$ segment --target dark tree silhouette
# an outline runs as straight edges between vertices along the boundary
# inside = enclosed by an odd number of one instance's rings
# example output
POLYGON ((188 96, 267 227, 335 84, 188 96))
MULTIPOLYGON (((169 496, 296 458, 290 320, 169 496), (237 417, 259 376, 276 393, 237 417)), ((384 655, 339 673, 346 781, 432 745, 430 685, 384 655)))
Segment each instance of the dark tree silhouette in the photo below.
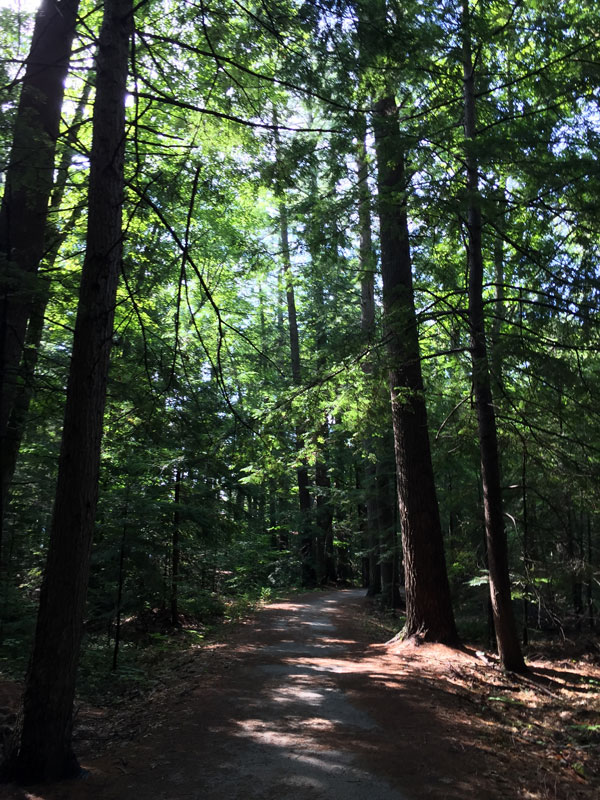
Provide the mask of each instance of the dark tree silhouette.
POLYGON ((88 579, 91 546, 97 500, 100 452, 108 370, 117 289, 122 253, 123 166, 125 139, 125 98, 132 11, 132 0, 106 0, 99 42, 88 199, 88 229, 70 371, 57 485, 46 568, 42 589, 33 650, 26 680, 22 712, 4 770, 6 776, 24 783, 58 779, 76 774, 80 768, 72 748, 73 703, 88 579))

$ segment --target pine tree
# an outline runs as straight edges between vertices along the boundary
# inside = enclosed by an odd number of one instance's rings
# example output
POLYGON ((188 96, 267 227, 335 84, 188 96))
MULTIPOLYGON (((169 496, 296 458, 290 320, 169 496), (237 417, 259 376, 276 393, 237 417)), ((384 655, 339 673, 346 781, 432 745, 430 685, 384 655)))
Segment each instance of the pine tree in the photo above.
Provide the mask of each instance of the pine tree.
POLYGON ((125 143, 125 98, 132 13, 132 0, 107 0, 99 39, 88 200, 88 227, 76 325, 74 335, 58 477, 47 560, 41 594, 34 644, 26 680, 22 712, 4 768, 4 776, 23 782, 54 780, 78 774, 79 767, 72 749, 73 702, 89 572, 90 555, 97 500, 101 441, 110 351, 122 249, 123 166, 125 143))

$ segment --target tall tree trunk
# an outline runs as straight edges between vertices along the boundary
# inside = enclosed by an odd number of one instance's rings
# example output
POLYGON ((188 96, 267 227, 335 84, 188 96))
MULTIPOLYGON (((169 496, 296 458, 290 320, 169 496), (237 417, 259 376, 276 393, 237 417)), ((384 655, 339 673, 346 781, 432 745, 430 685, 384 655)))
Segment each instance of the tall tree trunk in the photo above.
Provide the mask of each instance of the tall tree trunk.
POLYGON ((376 468, 377 488, 377 502, 379 537, 381 584, 381 603, 383 607, 395 609, 401 606, 401 601, 398 583, 398 561, 396 527, 396 509, 394 485, 395 481, 394 455, 391 437, 386 436, 380 444, 376 468))
MULTIPOLYGON (((495 276, 495 292, 494 315, 491 327, 491 340, 492 356, 491 360, 492 374, 496 386, 501 393, 503 386, 503 364, 501 338, 502 334, 502 325, 505 315, 505 286, 504 263, 504 240, 498 232, 494 237, 493 254, 495 276)), ((504 189, 500 189, 498 200, 498 217, 501 229, 503 227, 506 199, 504 189)))
MULTIPOLYGON (((335 583, 337 578, 336 574, 333 547, 333 509, 331 501, 331 481, 328 470, 329 454, 329 423, 325 413, 321 426, 314 434, 314 447, 317 454, 315 468, 315 541, 317 552, 317 583, 335 583)), ((326 368, 328 329, 323 274, 327 261, 326 245, 323 240, 323 221, 317 213, 319 198, 317 175, 313 172, 310 179, 311 211, 307 221, 305 237, 310 255, 311 282, 313 289, 313 303, 315 347, 315 362, 318 373, 323 374, 326 368)))
POLYGON ((569 559, 569 577, 571 589, 571 596, 576 628, 580 630, 583 607, 582 583, 580 577, 580 565, 582 554, 580 550, 576 546, 576 530, 577 522, 570 498, 566 498, 567 513, 566 526, 565 530, 566 536, 567 552, 569 559))
MULTIPOLYGON (((34 279, 44 250, 44 237, 49 200, 52 188, 56 142, 58 137, 65 82, 77 18, 78 0, 43 0, 36 17, 31 46, 26 65, 14 127, 12 146, 0 211, 0 451, 4 451, 7 428, 19 381, 18 376, 28 320, 38 288, 34 279)), ((0 549, 2 541, 3 502, 6 496, 6 488, 0 487, 0 549)))
POLYGON ((594 605, 593 588, 594 575, 593 566, 592 525, 590 512, 588 510, 587 515, 587 570, 586 593, 586 600, 588 615, 588 625, 591 630, 595 629, 594 605))
POLYGON ((181 555, 180 542, 180 504, 182 473, 180 467, 177 467, 175 476, 174 493, 174 505, 171 555, 171 582, 170 603, 171 623, 174 627, 179 625, 178 597, 178 593, 180 573, 180 559, 181 555))
MULTIPOLYGON (((335 549, 336 561, 336 572, 338 584, 348 585, 352 582, 353 574, 350 549, 352 537, 350 531, 349 514, 344 503, 340 502, 339 498, 346 495, 348 490, 347 481, 348 468, 345 458, 345 444, 338 440, 335 450, 334 470, 334 484, 337 498, 335 514, 336 524, 336 532, 335 537, 338 541, 338 545, 335 549)), ((342 428, 342 419, 341 415, 334 420, 337 428, 342 428)))
MULTIPOLYGON (((315 543, 310 516, 312 504, 309 485, 308 463, 300 454, 304 448, 304 429, 302 425, 296 425, 296 450, 298 454, 297 481, 299 495, 301 579, 302 585, 308 588, 316 586, 315 543)), ((289 242, 288 214, 283 193, 281 176, 277 174, 277 190, 279 201, 280 240, 282 257, 282 274, 286 296, 289 336, 292 379, 294 386, 300 387, 302 378, 298 326, 289 242)), ((273 115, 275 150, 277 173, 281 167, 279 134, 277 129, 278 121, 276 110, 274 107, 273 115)))
MULTIPOLYGON (((365 124, 358 146, 357 162, 358 168, 358 210, 360 242, 359 247, 359 264, 361 280, 361 290, 360 303, 361 311, 360 326, 364 344, 371 345, 375 335, 375 307, 374 292, 375 258, 372 242, 371 213, 371 202, 368 184, 368 173, 366 131, 365 124)), ((363 549, 367 552, 368 564, 368 580, 367 595, 372 597, 381 593, 381 571, 379 541, 375 447, 372 436, 366 435, 363 440, 363 447, 366 455, 363 473, 362 487, 365 497, 364 507, 365 511, 363 549)), ((361 364, 369 394, 372 399, 375 392, 373 377, 373 365, 371 357, 367 356, 361 364)))
POLYGON ((407 611, 405 636, 420 635, 426 640, 455 643, 458 638, 453 615, 431 456, 413 289, 407 214, 403 146, 399 132, 397 107, 392 95, 377 101, 373 118, 378 177, 378 192, 383 289, 384 329, 390 363, 389 376, 396 460, 398 500, 402 533, 407 611))
MULTIPOLYGON (((327 470, 328 451, 321 445, 320 458, 316 465, 315 474, 315 483, 319 490, 316 500, 316 522, 319 529, 322 542, 323 556, 322 560, 323 566, 322 580, 327 583, 333 583, 337 582, 337 576, 334 553, 333 536, 333 508, 331 502, 331 480, 327 470)), ((324 437, 328 435, 328 427, 323 425, 324 437)))
POLYGON ((126 539, 127 539, 130 490, 130 485, 128 480, 125 497, 124 518, 120 545, 116 604, 115 623, 114 644, 113 649, 112 672, 116 671, 118 666, 118 659, 121 636, 122 602, 125 576, 126 539))
POLYGON ((523 564, 525 577, 523 589, 523 618, 522 641, 524 646, 527 646, 529 642, 529 635, 528 631, 529 623, 529 596, 531 591, 531 587, 529 582, 532 568, 532 561, 530 556, 529 533, 529 524, 527 483, 528 479, 527 472, 527 451, 524 444, 522 459, 522 495, 523 559, 523 564))
MULTIPOLYGON (((299 496, 300 520, 300 535, 301 577, 302 585, 308 588, 316 585, 315 546, 310 517, 312 503, 309 486, 308 464, 300 455, 304 447, 304 430, 299 424, 296 428, 296 447, 300 460, 297 470, 297 480, 299 496)), ((301 386, 301 367, 296 305, 291 265, 289 242, 287 208, 284 201, 280 200, 279 206, 280 222, 280 235, 286 295, 287 305, 292 379, 295 386, 301 386)))
POLYGON ((87 247, 83 267, 70 370, 56 494, 47 559, 33 649, 26 680, 22 711, 4 773, 21 782, 56 780, 80 772, 72 747, 73 703, 89 571, 90 554, 97 502, 100 453, 109 359, 122 250, 123 165, 125 138, 125 100, 129 42, 132 19, 132 0, 107 0, 104 5, 104 18, 99 40, 88 201, 87 247))
POLYGON ((465 128, 468 202, 468 271, 469 319, 474 393, 477 412, 490 591, 497 645, 501 663, 507 669, 519 672, 525 671, 512 605, 509 573, 507 540, 504 523, 496 424, 487 351, 482 290, 483 282, 482 227, 477 161, 473 147, 476 137, 476 102, 474 69, 472 56, 469 13, 469 0, 463 0, 464 124, 465 128))
MULTIPOLYGON (((0 511, 5 514, 8 506, 10 489, 15 472, 19 451, 24 433, 34 389, 34 378, 43 332, 46 308, 50 298, 50 280, 46 277, 32 300, 30 314, 22 356, 18 386, 15 391, 4 440, 0 449, 0 489, 2 496, 0 503, 0 511)), ((67 184, 70 166, 75 151, 70 145, 82 120, 91 89, 91 82, 87 81, 74 116, 69 142, 64 149, 57 171, 58 175, 50 203, 50 213, 58 213, 62 202, 67 184)), ((50 239, 44 263, 48 273, 52 271, 62 245, 76 225, 84 210, 82 205, 74 208, 60 232, 53 230, 51 240, 47 231, 46 240, 50 239)), ((0 565, 2 562, 2 555, 0 550, 0 565)), ((4 528, 0 522, 0 531, 4 528)))

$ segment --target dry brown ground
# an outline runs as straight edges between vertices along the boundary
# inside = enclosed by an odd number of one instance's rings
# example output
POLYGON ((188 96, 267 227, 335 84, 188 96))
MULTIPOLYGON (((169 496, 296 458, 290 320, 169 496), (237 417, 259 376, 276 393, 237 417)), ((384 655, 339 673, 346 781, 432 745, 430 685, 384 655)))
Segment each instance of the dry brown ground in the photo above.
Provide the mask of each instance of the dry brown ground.
MULTIPOLYGON (((77 749, 89 778, 52 787, 0 787, 1 800, 178 800, 186 798, 268 800, 316 798, 359 800, 490 798, 552 800, 591 800, 600 797, 600 664, 593 657, 565 660, 532 658, 528 677, 502 674, 492 659, 468 647, 461 652, 438 645, 407 643, 372 644, 372 628, 365 622, 364 601, 356 591, 301 596, 265 607, 251 620, 230 629, 226 640, 180 654, 165 686, 133 704, 110 709, 82 708, 76 731, 77 749)), ((16 687, 5 683, 1 704, 8 707, 17 703, 16 687)))

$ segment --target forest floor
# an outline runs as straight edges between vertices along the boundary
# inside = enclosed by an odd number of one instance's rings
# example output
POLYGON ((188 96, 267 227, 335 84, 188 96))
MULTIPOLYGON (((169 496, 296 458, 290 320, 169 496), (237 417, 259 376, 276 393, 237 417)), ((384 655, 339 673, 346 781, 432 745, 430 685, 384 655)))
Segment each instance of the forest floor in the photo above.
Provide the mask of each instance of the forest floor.
MULTIPOLYGON (((266 606, 248 620, 230 628, 225 639, 179 653, 164 684, 136 701, 108 709, 83 707, 78 715, 74 740, 88 778, 48 787, 0 787, 1 800, 269 800, 400 800, 472 798, 587 800, 600 796, 600 664, 597 655, 563 660, 530 656, 531 673, 525 677, 502 673, 488 653, 411 643, 372 644, 373 630, 365 613, 364 591, 347 590, 302 595, 266 606)), ((15 692, 5 685, 3 702, 13 703, 15 692)))

